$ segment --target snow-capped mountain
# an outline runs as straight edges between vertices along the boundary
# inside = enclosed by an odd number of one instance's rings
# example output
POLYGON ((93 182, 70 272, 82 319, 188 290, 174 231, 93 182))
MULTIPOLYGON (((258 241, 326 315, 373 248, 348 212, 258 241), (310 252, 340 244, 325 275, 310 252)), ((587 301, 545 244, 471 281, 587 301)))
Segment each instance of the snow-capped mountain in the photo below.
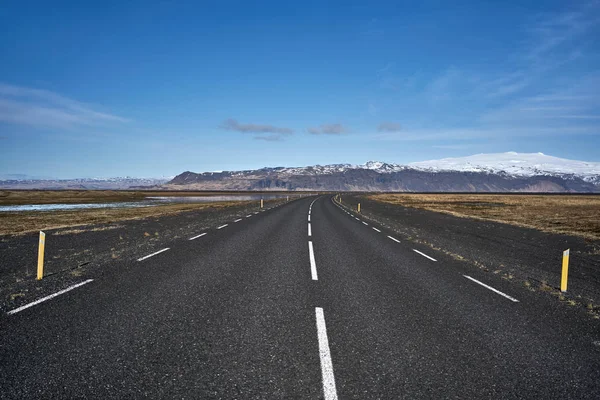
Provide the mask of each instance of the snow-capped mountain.
POLYGON ((527 177, 542 175, 559 176, 574 176, 588 182, 597 182, 600 175, 600 163, 572 160, 555 157, 539 153, 525 153, 507 152, 494 154, 480 154, 459 158, 451 158, 411 163, 409 167, 422 170, 435 172, 440 171, 481 172, 498 174, 503 173, 514 176, 527 177))
POLYGON ((450 158, 404 164, 369 161, 364 164, 335 164, 300 167, 268 167, 252 170, 195 173, 187 171, 171 179, 163 178, 103 178, 62 180, 18 179, 0 181, 0 188, 41 189, 120 189, 149 187, 182 190, 322 190, 375 191, 399 191, 442 192, 447 191, 480 192, 530 191, 541 192, 600 192, 600 163, 570 160, 537 153, 509 153, 481 154, 459 158, 450 158))
POLYGON ((497 154, 482 154, 466 157, 419 162, 406 165, 373 161, 358 165, 342 164, 319 165, 303 167, 286 167, 264 168, 255 170, 202 173, 184 172, 164 186, 171 189, 232 190, 341 190, 364 191, 457 191, 478 192, 509 191, 596 192, 600 191, 600 163, 567 160, 538 153, 524 154, 510 152, 497 154))

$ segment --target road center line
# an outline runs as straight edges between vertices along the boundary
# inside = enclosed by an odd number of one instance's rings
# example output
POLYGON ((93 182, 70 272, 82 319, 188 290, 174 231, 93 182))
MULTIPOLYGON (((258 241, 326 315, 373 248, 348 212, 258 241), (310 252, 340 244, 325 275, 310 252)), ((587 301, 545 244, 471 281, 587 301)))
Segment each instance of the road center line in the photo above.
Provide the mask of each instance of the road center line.
POLYGON ((393 237, 388 235, 387 237, 392 240, 398 243, 399 243, 401 242, 397 239, 393 237))
POLYGON ((469 276, 466 275, 462 275, 466 278, 490 290, 514 302, 519 302, 518 300, 498 290, 479 281, 469 276))
POLYGON ((234 223, 236 223, 242 220, 241 218, 239 219, 234 220, 234 223))
POLYGON ((69 287, 65 289, 51 295, 42 298, 33 302, 17 308, 8 312, 7 311, 7 315, 11 315, 19 312, 53 298, 77 288, 93 281, 93 279, 89 279, 87 280, 69 287))
POLYGON ((433 261, 437 261, 437 260, 419 251, 415 249, 412 250, 419 254, 433 261))
POLYGON ((224 225, 218 227, 215 229, 219 229, 218 230, 228 226, 228 224, 224 224, 224 225))
POLYGON ((312 236, 311 227, 311 223, 308 223, 308 236, 312 236))
POLYGON ((316 265, 312 241, 308 241, 309 251, 310 264, 311 268, 311 272, 312 280, 318 280, 317 273, 316 265))
POLYGON ((325 400, 337 400, 337 393, 331 357, 323 310, 322 308, 315 308, 320 359, 322 374, 323 391, 325 400))
POLYGON ((380 233, 382 232, 378 229, 374 227, 372 227, 372 229, 380 233))
POLYGON ((170 249, 171 248, 165 248, 156 252, 143 257, 138 259, 137 261, 142 261, 146 259, 161 253, 166 251, 170 249))
POLYGON ((204 233, 200 234, 189 239, 187 240, 193 240, 203 236, 207 234, 208 233, 204 233))

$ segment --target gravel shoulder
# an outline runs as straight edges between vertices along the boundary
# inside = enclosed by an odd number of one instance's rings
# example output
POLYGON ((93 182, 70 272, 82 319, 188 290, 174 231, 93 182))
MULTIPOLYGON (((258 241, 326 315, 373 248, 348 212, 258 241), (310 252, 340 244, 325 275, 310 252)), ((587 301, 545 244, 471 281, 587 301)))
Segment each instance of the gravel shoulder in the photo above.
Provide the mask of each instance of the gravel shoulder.
POLYGON ((516 285, 524 285, 531 290, 554 296, 569 305, 585 307, 595 319, 600 313, 600 241, 576 236, 544 232, 540 230, 479 219, 468 218, 373 200, 369 195, 342 195, 343 206, 356 211, 359 201, 361 205, 361 213, 364 218, 394 232, 403 240, 422 244, 453 257, 483 271, 498 275, 516 285), (562 251, 570 248, 569 284, 567 293, 560 294, 562 251))
MULTIPOLYGON (((83 225, 46 230, 45 277, 40 281, 35 280, 39 237, 37 232, 18 235, 0 235, 0 312, 9 310, 88 278, 100 275, 106 270, 118 268, 140 257, 161 249, 178 240, 186 240, 190 237, 260 209, 257 202, 238 202, 211 206, 204 206, 190 211, 182 210, 164 215, 145 216, 140 219, 121 220, 113 222, 83 225)), ((265 200, 265 208, 269 208, 282 204, 285 200, 265 200)))

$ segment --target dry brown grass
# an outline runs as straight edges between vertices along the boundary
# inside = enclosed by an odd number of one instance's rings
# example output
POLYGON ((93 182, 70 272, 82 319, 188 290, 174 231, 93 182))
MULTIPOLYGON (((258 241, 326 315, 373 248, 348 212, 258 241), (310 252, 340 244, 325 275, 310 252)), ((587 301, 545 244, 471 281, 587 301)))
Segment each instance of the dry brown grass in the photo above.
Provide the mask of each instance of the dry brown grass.
MULTIPOLYGON (((139 201, 143 200, 147 197, 170 197, 174 196, 178 197, 199 196, 216 196, 232 194, 247 194, 247 192, 242 193, 238 192, 166 191, 128 191, 106 190, 0 190, 0 205, 50 204, 60 203, 65 204, 88 203, 98 203, 124 201, 139 201)), ((264 192, 249 192, 252 194, 260 194, 264 192)), ((268 192, 268 194, 276 194, 280 192, 268 192)))
POLYGON ((488 195, 478 194, 380 194, 368 196, 372 200, 451 214, 457 216, 483 219, 538 229, 547 232, 574 235, 596 240, 600 238, 600 196, 556 195, 512 195, 492 194, 488 195))
MULTIPOLYGON (((216 210, 245 203, 246 202, 220 202, 213 203, 173 204, 149 207, 133 208, 95 209, 75 210, 44 212, 20 212, 0 213, 0 235, 16 235, 44 230, 63 228, 86 225, 111 223, 117 221, 132 220, 176 214, 184 212, 207 209, 216 210)), ((89 229, 80 229, 78 233, 100 228, 91 226, 89 229)))

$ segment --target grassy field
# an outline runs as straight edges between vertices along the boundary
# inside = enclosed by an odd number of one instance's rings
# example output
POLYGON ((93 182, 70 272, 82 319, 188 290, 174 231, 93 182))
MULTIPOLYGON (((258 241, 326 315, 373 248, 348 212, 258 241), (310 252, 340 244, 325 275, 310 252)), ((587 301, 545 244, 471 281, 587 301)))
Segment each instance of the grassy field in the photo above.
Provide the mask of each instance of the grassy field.
MULTIPOLYGON (((221 195, 250 194, 257 195, 263 192, 213 192, 191 191, 125 191, 103 190, 0 190, 0 205, 52 204, 59 203, 65 204, 86 203, 123 202, 139 201, 143 200, 147 197, 166 196, 184 197, 185 196, 217 196, 221 195)), ((264 192, 269 195, 280 194, 279 192, 264 192)), ((288 192, 281 192, 282 194, 292 194, 288 192)))
MULTIPOLYGON (((93 209, 53 211, 0 212, 0 235, 16 235, 43 230, 111 223, 126 220, 140 219, 175 214, 188 211, 205 209, 216 210, 235 205, 246 203, 246 201, 229 201, 213 203, 200 203, 168 204, 146 207, 93 209)), ((241 195, 247 194, 258 195, 264 192, 219 192, 197 191, 125 191, 103 190, 0 190, 0 205, 57 204, 99 203, 118 202, 132 202, 144 200, 148 197, 164 196, 206 196, 241 195)), ((102 229, 94 226, 74 230, 79 231, 102 229)), ((270 195, 281 193, 268 191, 263 193, 270 195)), ((291 196, 295 195, 288 192, 280 192, 291 196)))
MULTIPOLYGON (((221 202, 217 203, 202 203, 172 204, 148 207, 130 208, 92 209, 43 212, 14 212, 0 213, 0 235, 16 235, 43 230, 103 224, 127 220, 131 220, 177 214, 182 212, 207 209, 216 211, 230 206, 239 205, 246 202, 221 202)), ((76 229, 72 232, 82 232, 88 230, 97 230, 102 228, 92 227, 76 229)))
POLYGON ((596 240, 600 239, 600 196, 554 195, 545 195, 459 194, 379 194, 368 196, 371 200, 410 207, 446 213, 461 217, 477 218, 533 228, 548 232, 580 236, 590 239, 596 240))

